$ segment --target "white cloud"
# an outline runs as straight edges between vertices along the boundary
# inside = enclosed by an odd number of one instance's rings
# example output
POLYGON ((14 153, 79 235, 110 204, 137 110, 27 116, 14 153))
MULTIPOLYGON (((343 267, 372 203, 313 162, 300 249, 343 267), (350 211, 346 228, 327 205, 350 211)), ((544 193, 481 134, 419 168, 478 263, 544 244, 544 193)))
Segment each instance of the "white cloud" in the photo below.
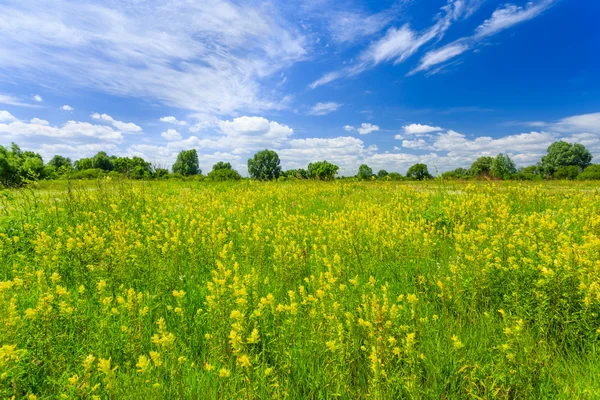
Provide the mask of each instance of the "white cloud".
POLYGON ((34 100, 37 102, 42 102, 43 100, 41 96, 37 94, 35 95, 33 95, 32 98, 34 100))
POLYGON ((335 102, 324 102, 326 103, 319 102, 308 111, 308 115, 321 116, 326 115, 337 110, 343 105, 335 102))
POLYGON ((480 38, 493 35, 516 24, 535 18, 555 3, 555 0, 541 0, 537 2, 530 1, 524 7, 507 4, 502 7, 495 10, 490 19, 487 20, 476 29, 475 33, 475 37, 480 38))
POLYGON ((368 123, 362 123, 360 127, 357 130, 359 134, 368 134, 375 131, 379 131, 379 126, 368 123))
POLYGON ((556 3, 556 0, 538 0, 537 2, 531 1, 524 7, 507 4, 495 10, 491 17, 476 28, 472 36, 459 39, 440 48, 427 52, 421 59, 419 65, 410 72, 409 75, 429 69, 436 65, 441 64, 463 53, 476 47, 483 39, 496 34, 517 24, 534 18, 538 16, 544 11, 556 3))
POLYGON ((74 108, 68 105, 63 105, 60 109, 64 111, 73 111, 74 109, 74 108))
POLYGON ((104 151, 111 155, 119 155, 122 153, 116 145, 107 143, 95 143, 91 144, 74 145, 62 144, 43 144, 38 148, 34 150, 42 156, 44 160, 50 160, 53 156, 57 154, 65 156, 75 160, 87 157, 91 157, 101 151, 104 151))
POLYGON ((230 146, 248 150, 262 148, 271 148, 280 146, 283 143, 293 134, 293 129, 286 125, 282 125, 274 121, 270 121, 262 117, 254 117, 242 116, 229 121, 219 121, 218 125, 225 136, 218 140, 224 146, 230 146))
POLYGON ((600 133, 600 113, 589 113, 591 114, 586 114, 568 117, 560 120, 552 125, 553 129, 562 132, 585 132, 600 133))
POLYGON ((435 150, 435 148, 434 147, 429 145, 424 139, 417 139, 413 140, 403 140, 402 143, 402 147, 407 148, 413 149, 430 150, 435 150))
POLYGON ((36 118, 32 118, 30 121, 31 124, 35 124, 48 126, 51 124, 47 121, 42 119, 36 118))
POLYGON ((47 121, 42 120, 35 118, 29 123, 19 121, 15 121, 8 124, 0 124, 0 133, 8 134, 11 137, 17 137, 21 136, 37 138, 41 137, 60 138, 72 138, 85 137, 103 140, 120 142, 123 138, 122 133, 106 126, 94 125, 84 122, 69 121, 60 127, 56 126, 50 126, 47 121))
POLYGON ((393 27, 387 30, 386 34, 378 40, 374 41, 360 54, 356 63, 338 71, 329 72, 309 85, 312 89, 345 76, 354 76, 383 62, 393 61, 394 65, 404 62, 425 44, 437 38, 441 39, 454 21, 467 16, 478 7, 479 0, 470 1, 460 0, 449 0, 448 4, 441 9, 440 15, 435 24, 421 32, 413 31, 408 24, 398 27, 393 27))
POLYGON ((329 21, 329 28, 333 41, 337 43, 346 43, 355 41, 362 38, 370 36, 380 31, 394 19, 394 10, 388 10, 379 13, 368 15, 361 12, 356 12, 345 10, 326 15, 329 21))
POLYGON ((224 0, 153 2, 78 2, 55 0, 49 8, 44 2, 8 0, 3 3, 2 16, 4 23, 0 24, 0 68, 6 79, 34 81, 97 90, 120 96, 132 96, 180 108, 216 115, 226 115, 285 107, 283 94, 274 91, 264 91, 263 86, 268 78, 306 57, 305 35, 282 18, 275 8, 263 3, 246 3, 224 0))
POLYGON ((349 132, 355 130, 355 128, 354 127, 349 125, 345 125, 344 128, 345 131, 349 132))
POLYGON ((161 120, 159 121, 182 126, 188 125, 186 121, 182 121, 176 120, 178 119, 173 116, 166 116, 168 117, 163 117, 159 119, 161 120))
POLYGON ((0 122, 4 122, 7 121, 11 122, 12 121, 16 121, 16 118, 7 111, 3 110, 0 110, 0 122))
POLYGON ((120 131, 127 133, 138 133, 142 131, 142 128, 137 125, 133 123, 126 123, 121 121, 115 120, 111 115, 95 113, 90 116, 94 119, 103 121, 107 122, 111 124, 120 131))
MULTIPOLYGON (((38 108, 41 106, 33 104, 25 103, 18 98, 8 95, 0 94, 0 104, 3 104, 15 106, 31 108, 38 108)), ((1 59, 0 62, 1 64, 1 59)))
POLYGON ((174 141, 181 140, 182 138, 181 134, 177 131, 174 129, 169 129, 165 132, 163 132, 162 131, 161 136, 169 141, 174 141))
MULTIPOLYGON (((407 125, 402 127, 405 134, 409 134, 416 135, 422 135, 434 132, 442 131, 442 128, 433 126, 417 124, 413 123, 414 124, 407 125)), ((397 139, 402 139, 402 136, 398 135, 397 139)))

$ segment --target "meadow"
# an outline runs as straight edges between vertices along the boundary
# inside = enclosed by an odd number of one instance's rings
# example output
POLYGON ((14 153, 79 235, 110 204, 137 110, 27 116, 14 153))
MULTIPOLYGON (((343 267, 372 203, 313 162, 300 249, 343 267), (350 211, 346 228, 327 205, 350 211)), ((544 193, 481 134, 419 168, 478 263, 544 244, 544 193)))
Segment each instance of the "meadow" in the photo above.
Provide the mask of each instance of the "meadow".
POLYGON ((167 399, 181 398, 300 399, 449 399, 600 398, 600 192, 594 183, 434 182, 226 182, 148 182, 105 179, 93 182, 42 182, 33 187, 0 192, 0 398, 167 399))

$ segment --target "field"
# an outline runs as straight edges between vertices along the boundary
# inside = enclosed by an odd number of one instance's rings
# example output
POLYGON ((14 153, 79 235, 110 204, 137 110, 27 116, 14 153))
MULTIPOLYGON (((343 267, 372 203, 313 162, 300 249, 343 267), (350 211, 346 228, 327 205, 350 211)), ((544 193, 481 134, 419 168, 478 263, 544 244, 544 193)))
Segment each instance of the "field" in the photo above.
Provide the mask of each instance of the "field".
POLYGON ((265 399, 269 398, 424 399, 491 398, 600 398, 600 192, 592 183, 515 183, 297 182, 257 183, 139 182, 106 180, 86 183, 52 182, 42 187, 0 192, 0 398, 168 399, 181 398, 265 399))

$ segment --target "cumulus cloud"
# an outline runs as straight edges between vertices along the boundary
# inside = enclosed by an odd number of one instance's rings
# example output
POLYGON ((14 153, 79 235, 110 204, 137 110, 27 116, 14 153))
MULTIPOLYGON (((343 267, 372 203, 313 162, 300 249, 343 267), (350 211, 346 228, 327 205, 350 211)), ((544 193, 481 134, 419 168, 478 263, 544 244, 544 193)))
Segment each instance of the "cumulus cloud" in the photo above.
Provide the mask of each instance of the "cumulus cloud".
POLYGON ((368 123, 362 123, 361 125, 357 130, 359 134, 364 134, 362 135, 368 134, 375 131, 379 131, 379 126, 368 123))
POLYGON ((181 134, 177 131, 174 129, 169 129, 166 131, 161 133, 161 136, 169 141, 174 141, 181 140, 182 138, 181 134))
POLYGON ((355 128, 354 127, 349 125, 345 125, 344 128, 345 131, 349 132, 355 130, 355 128))
POLYGON ((95 113, 90 116, 94 119, 99 120, 110 123, 112 125, 120 131, 128 133, 138 133, 142 131, 142 128, 137 125, 133 123, 126 123, 121 121, 115 120, 111 115, 95 113))
POLYGON ((41 137, 58 138, 79 138, 84 137, 110 141, 120 142, 123 138, 122 133, 107 126, 95 125, 85 122, 69 121, 61 126, 52 126, 46 121, 35 118, 29 123, 18 121, 14 121, 8 124, 0 124, 0 134, 7 134, 11 137, 28 137, 37 138, 41 137))
POLYGON ((168 116, 160 118, 161 123, 162 122, 183 126, 187 125, 187 123, 186 121, 182 121, 176 120, 178 119, 173 116, 168 116))
MULTIPOLYGON (((404 133, 412 135, 417 135, 417 136, 440 131, 443 129, 440 127, 432 126, 413 123, 413 124, 403 126, 402 128, 404 133)), ((402 139, 402 136, 396 138, 398 139, 402 139)))
POLYGON ((17 119, 7 111, 3 110, 0 110, 0 122, 10 121, 8 122, 14 121, 17 119))
POLYGON ((326 115, 337 110, 343 105, 335 102, 319 102, 308 111, 308 115, 321 116, 326 115))
POLYGON ((59 108, 64 111, 73 111, 74 109, 74 108, 68 105, 63 105, 63 106, 59 108))

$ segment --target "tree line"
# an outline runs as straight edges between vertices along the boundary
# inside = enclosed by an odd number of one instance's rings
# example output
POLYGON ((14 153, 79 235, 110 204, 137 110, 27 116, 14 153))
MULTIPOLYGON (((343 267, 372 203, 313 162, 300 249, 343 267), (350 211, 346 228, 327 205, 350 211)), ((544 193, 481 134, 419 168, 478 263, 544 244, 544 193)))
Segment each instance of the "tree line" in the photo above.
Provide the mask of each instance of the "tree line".
MULTIPOLYGON (((0 146, 0 185, 4 187, 16 187, 30 181, 45 179, 93 179, 108 175, 133 179, 192 179, 220 181, 237 180, 242 178, 229 162, 219 161, 206 176, 202 175, 196 149, 180 151, 171 170, 154 165, 140 157, 124 157, 110 156, 102 150, 92 157, 79 159, 73 162, 69 158, 56 155, 46 163, 38 153, 21 150, 17 144, 13 143, 8 147, 0 146)), ((456 179, 515 179, 519 180, 570 179, 593 180, 600 179, 600 164, 591 164, 592 154, 581 144, 573 144, 562 141, 557 141, 548 147, 546 155, 535 165, 517 168, 509 155, 500 153, 495 157, 483 156, 474 161, 469 168, 459 168, 441 174, 441 178, 449 180, 456 179)), ((248 171, 250 178, 259 180, 300 179, 334 180, 340 167, 325 160, 309 163, 306 169, 301 168, 283 171, 278 154, 273 150, 264 150, 258 152, 248 160, 248 171)), ((388 172, 382 169, 375 173, 366 163, 360 166, 355 177, 360 180, 373 180, 377 179, 392 180, 424 180, 433 178, 426 164, 418 163, 410 167, 405 176, 397 172, 388 172)))

